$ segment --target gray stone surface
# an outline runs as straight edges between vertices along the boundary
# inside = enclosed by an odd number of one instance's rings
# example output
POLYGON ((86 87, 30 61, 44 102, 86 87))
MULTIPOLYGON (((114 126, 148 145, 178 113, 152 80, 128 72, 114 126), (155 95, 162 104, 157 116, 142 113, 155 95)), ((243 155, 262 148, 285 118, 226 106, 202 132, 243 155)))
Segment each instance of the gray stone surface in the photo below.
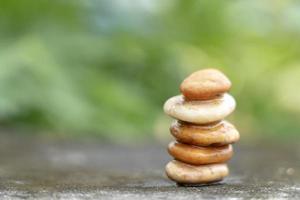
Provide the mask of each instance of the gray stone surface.
POLYGON ((63 138, 52 138, 16 135, 0 134, 0 154, 1 158, 0 167, 0 199, 135 199, 250 199, 300 199, 300 150, 298 142, 280 142, 276 143, 266 142, 235 146, 235 156, 230 162, 231 175, 221 183, 196 187, 179 187, 164 176, 164 165, 171 159, 167 154, 164 146, 151 142, 146 145, 139 144, 132 146, 106 144, 99 139, 82 139, 78 140, 63 138))

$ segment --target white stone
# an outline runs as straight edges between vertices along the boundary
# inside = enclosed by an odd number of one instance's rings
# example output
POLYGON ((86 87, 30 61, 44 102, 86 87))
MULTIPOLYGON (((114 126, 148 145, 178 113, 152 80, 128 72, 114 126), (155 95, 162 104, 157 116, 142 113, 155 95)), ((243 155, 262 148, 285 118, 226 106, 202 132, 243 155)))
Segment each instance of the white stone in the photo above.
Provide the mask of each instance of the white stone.
POLYGON ((236 104, 235 100, 230 94, 226 93, 223 95, 215 99, 202 101, 185 101, 183 95, 174 96, 167 100, 164 105, 164 112, 168 115, 174 118, 179 120, 196 124, 205 124, 221 120, 223 119, 234 111, 236 104))

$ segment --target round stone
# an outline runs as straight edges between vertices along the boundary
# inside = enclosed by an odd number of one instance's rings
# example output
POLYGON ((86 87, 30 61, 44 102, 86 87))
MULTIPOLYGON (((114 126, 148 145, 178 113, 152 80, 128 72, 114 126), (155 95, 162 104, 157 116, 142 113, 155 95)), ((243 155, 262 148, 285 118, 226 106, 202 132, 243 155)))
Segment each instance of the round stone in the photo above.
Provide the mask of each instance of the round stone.
POLYGON ((180 90, 187 100, 198 100, 209 99, 213 98, 218 95, 226 92, 230 90, 231 84, 230 80, 226 77, 223 73, 216 69, 204 69, 193 73, 184 80, 180 86, 180 90))
POLYGON ((184 96, 180 95, 172 97, 165 102, 164 107, 164 112, 168 115, 174 118, 179 120, 196 124, 206 124, 222 120, 227 116, 232 113, 235 108, 236 103, 233 97, 230 94, 226 93, 225 94, 216 98, 211 100, 199 101, 185 101, 184 96))
POLYGON ((174 157, 175 159, 183 162, 186 163, 194 165, 199 165, 217 163, 222 163, 227 161, 231 158, 233 154, 233 150, 232 145, 228 145, 217 147, 202 147, 190 145, 185 144, 177 142, 171 142, 168 147, 168 151, 170 155, 174 157))
POLYGON ((197 166, 186 164, 182 162, 175 160, 169 162, 166 166, 166 175, 172 180, 178 183, 183 184, 203 184, 215 182, 220 181, 229 174, 229 170, 226 164, 220 163, 222 164, 217 164, 203 165, 197 166))
POLYGON ((179 121, 175 120, 172 124, 170 128, 171 133, 176 139, 178 141, 182 143, 194 145, 199 146, 222 146, 228 144, 234 143, 238 141, 240 137, 239 133, 235 127, 230 123, 226 121, 223 121, 215 123, 204 125, 197 125, 179 121))

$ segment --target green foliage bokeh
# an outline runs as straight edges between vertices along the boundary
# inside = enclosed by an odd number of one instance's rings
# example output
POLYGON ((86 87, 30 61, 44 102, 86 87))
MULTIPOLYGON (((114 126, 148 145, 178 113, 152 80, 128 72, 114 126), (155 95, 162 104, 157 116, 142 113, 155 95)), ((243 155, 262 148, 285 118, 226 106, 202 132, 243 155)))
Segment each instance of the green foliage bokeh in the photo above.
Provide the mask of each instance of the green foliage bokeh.
POLYGON ((186 1, 172 0, 165 1, 135 0, 92 1, 30 0, 1 0, 0 6, 0 121, 3 127, 16 127, 60 131, 67 134, 92 132, 111 138, 127 139, 150 135, 154 132, 159 121, 163 120, 162 105, 166 99, 179 93, 178 86, 184 77, 192 72, 205 67, 216 67, 225 72, 233 82, 232 94, 236 97, 238 104, 237 110, 232 118, 242 132, 256 135, 260 133, 275 136, 283 134, 297 134, 300 129, 300 93, 298 92, 300 83, 300 5, 296 0, 278 1, 262 0, 246 1, 190 0, 186 1))

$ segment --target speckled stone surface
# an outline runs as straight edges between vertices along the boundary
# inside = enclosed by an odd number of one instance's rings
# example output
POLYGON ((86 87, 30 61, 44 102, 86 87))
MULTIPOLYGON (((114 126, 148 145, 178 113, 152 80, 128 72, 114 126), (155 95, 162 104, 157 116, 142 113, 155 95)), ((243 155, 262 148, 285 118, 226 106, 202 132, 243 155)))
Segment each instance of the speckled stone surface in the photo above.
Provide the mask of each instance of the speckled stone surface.
POLYGON ((130 146, 105 144, 101 139, 63 139, 45 138, 12 134, 1 134, 0 139, 0 199, 110 199, 114 200, 121 199, 131 199, 135 200, 152 199, 251 199, 300 199, 300 143, 294 142, 268 143, 264 142, 245 145, 241 144, 235 146, 235 155, 229 163, 231 175, 220 183, 206 186, 192 187, 179 187, 164 176, 164 166, 170 159, 164 146, 151 142, 145 145, 130 146))

